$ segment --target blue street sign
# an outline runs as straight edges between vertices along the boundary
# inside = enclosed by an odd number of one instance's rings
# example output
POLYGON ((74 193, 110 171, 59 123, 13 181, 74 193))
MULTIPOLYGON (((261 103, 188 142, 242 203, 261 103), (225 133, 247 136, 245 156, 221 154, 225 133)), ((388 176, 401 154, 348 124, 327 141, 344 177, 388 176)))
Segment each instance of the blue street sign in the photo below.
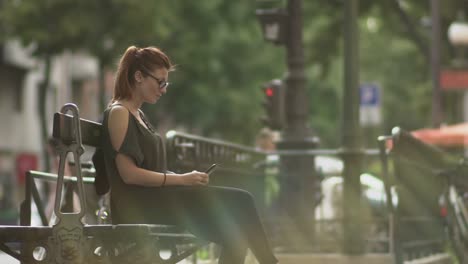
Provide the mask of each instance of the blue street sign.
POLYGON ((381 95, 380 88, 377 84, 368 83, 360 85, 360 124, 364 126, 373 126, 381 124, 381 95))
POLYGON ((360 105, 363 106, 378 106, 380 103, 380 93, 378 85, 374 84, 362 84, 360 87, 360 105))

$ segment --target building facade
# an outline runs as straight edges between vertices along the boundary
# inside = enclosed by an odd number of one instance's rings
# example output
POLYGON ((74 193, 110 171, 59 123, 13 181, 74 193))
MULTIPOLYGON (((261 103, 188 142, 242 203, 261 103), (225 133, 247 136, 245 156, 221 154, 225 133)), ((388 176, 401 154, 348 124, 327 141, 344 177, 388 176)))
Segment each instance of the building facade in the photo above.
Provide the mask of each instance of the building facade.
MULTIPOLYGON (((41 133, 38 96, 39 86, 45 79, 44 72, 45 66, 43 61, 32 56, 33 45, 26 47, 22 46, 19 41, 11 40, 0 45, 0 222, 9 222, 15 219, 19 205, 24 196, 24 172, 31 169, 44 170, 44 157, 43 152, 44 144, 41 139, 41 133)), ((75 103, 79 106, 81 117, 97 121, 101 110, 98 104, 98 63, 96 59, 84 53, 74 53, 66 51, 61 54, 54 56, 51 61, 50 74, 50 85, 47 90, 46 101, 47 134, 51 135, 53 113, 59 111, 62 105, 69 102, 75 103)))

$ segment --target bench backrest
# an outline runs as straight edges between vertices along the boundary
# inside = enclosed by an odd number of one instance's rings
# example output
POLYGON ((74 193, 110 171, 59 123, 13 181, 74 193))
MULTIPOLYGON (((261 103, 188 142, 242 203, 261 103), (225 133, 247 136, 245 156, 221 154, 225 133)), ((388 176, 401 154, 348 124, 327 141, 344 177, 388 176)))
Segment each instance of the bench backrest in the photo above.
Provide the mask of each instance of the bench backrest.
POLYGON ((457 166, 458 160, 451 155, 434 146, 425 143, 415 138, 408 132, 397 127, 392 130, 391 140, 392 146, 388 156, 392 158, 393 172, 393 177, 385 180, 386 188, 395 187, 398 198, 398 204, 394 210, 394 221, 393 236, 395 247, 396 263, 401 263, 406 258, 410 259, 424 252, 425 254, 443 251, 446 245, 445 224, 440 214, 440 199, 444 192, 447 185, 446 179, 442 174, 448 172, 457 166))
POLYGON ((439 197, 443 192, 446 185, 446 180, 441 174, 450 170, 456 167, 458 163, 458 159, 436 147, 425 143, 415 138, 409 133, 399 128, 395 128, 392 132, 393 140, 393 147, 390 154, 393 156, 395 175, 395 183, 398 188, 403 189, 399 198, 399 214, 405 216, 439 215, 439 197))
MULTIPOLYGON (((74 139, 74 133, 72 123, 72 116, 66 114, 60 113, 54 113, 53 130, 53 137, 60 140, 66 144, 73 143, 74 139)), ((81 135, 83 144, 88 146, 97 147, 101 140, 101 132, 102 124, 92 121, 81 118, 80 117, 81 135)))

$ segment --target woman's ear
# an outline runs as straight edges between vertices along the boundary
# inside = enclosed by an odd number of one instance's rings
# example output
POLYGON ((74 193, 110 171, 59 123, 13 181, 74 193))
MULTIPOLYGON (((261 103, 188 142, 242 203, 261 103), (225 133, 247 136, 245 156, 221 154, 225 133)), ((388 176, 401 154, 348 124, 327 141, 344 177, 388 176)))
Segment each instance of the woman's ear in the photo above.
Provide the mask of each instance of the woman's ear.
POLYGON ((137 70, 134 75, 135 81, 140 82, 142 82, 143 78, 141 71, 137 70))

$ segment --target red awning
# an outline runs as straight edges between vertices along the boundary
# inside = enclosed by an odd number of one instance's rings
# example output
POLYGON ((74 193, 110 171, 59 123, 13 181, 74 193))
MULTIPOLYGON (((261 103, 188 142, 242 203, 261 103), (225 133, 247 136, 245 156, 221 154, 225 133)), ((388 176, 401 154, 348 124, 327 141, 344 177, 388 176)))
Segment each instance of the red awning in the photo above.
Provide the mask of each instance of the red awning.
POLYGON ((446 126, 436 129, 422 129, 416 130, 411 132, 412 135, 417 138, 426 143, 447 147, 451 147, 468 146, 468 123, 463 123, 459 124, 446 126))

